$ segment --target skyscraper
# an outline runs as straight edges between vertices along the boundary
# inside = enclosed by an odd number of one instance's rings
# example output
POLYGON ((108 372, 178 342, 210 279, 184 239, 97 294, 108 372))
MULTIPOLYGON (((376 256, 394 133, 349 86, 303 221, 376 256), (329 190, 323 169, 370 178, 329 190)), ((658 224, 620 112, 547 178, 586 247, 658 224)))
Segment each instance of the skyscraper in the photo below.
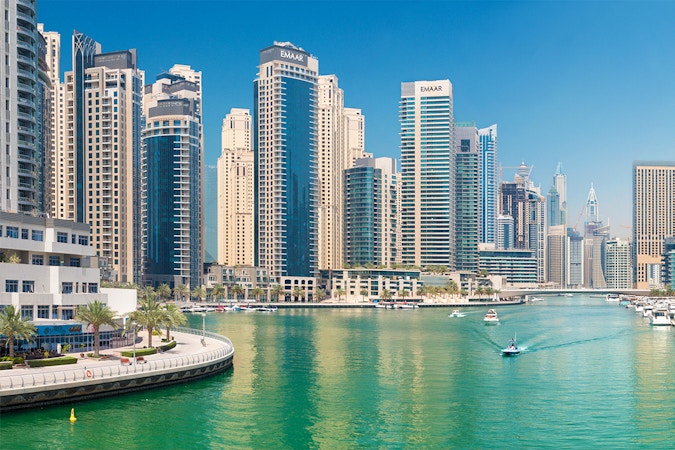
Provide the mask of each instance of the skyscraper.
POLYGON ((370 264, 390 267, 396 260, 396 164, 394 159, 382 157, 357 159, 354 166, 344 171, 344 263, 352 265, 363 265, 370 264))
POLYGON ((141 159, 143 204, 142 218, 143 228, 143 276, 144 284, 155 286, 165 283, 172 287, 186 285, 192 288, 200 286, 203 269, 203 198, 202 185, 203 161, 201 103, 201 88, 197 82, 189 81, 185 78, 186 66, 180 66, 182 70, 175 73, 173 69, 157 76, 155 83, 146 86, 143 104, 144 127, 142 133, 142 155, 141 159))
POLYGON ((39 120, 42 114, 43 99, 40 77, 39 57, 40 37, 37 27, 36 0, 7 0, 0 9, 3 13, 3 44, 0 48, 0 71, 3 75, 3 86, 0 92, 0 123, 2 127, 0 134, 0 210, 32 213, 40 211, 42 202, 41 179, 41 166, 44 159, 44 145, 41 141, 39 120))
POLYGON ((624 240, 617 237, 606 242, 605 249, 605 267, 607 288, 614 289, 628 289, 632 288, 632 259, 631 244, 629 240, 624 240))
POLYGON ((496 233, 495 229, 497 222, 499 194, 499 183, 497 167, 498 148, 497 135, 497 125, 495 124, 488 127, 478 130, 480 142, 481 174, 481 214, 480 241, 486 243, 496 243, 496 233))
POLYGON ((456 123, 455 189, 455 214, 456 270, 477 273, 479 266, 479 249, 481 218, 481 151, 478 131, 474 123, 456 123))
POLYGON ((73 70, 65 73, 63 93, 64 121, 64 145, 56 157, 55 164, 58 170, 53 173, 56 195, 54 216, 91 224, 92 243, 99 255, 107 260, 116 275, 116 280, 140 283, 141 265, 140 131, 141 121, 141 102, 143 73, 138 69, 135 49, 101 54, 100 44, 76 30, 73 36, 73 70))
POLYGON ((648 289, 654 287, 659 287, 662 259, 664 252, 664 238, 675 236, 675 162, 661 162, 635 161, 633 165, 633 257, 636 288, 641 289, 648 289))
POLYGON ((252 147, 252 123, 249 110, 233 108, 223 121, 222 128, 222 153, 218 160, 218 263, 226 265, 254 265, 255 259, 254 227, 255 207, 255 178, 254 155, 252 147))
POLYGON ((563 225, 556 225, 548 228, 547 243, 547 268, 546 281, 553 284, 558 287, 563 288, 567 286, 569 277, 568 268, 568 242, 567 231, 563 225))
POLYGON ((270 269, 270 276, 314 276, 317 271, 317 225, 318 203, 317 170, 317 93, 318 59, 302 49, 288 42, 277 42, 272 46, 261 50, 258 76, 254 83, 254 144, 256 175, 256 221, 257 265, 270 269))
POLYGON ((441 265, 454 269, 456 265, 455 243, 455 128, 452 86, 449 80, 405 82, 401 84, 400 119, 401 130, 400 217, 401 260, 403 264, 419 266, 441 265))
POLYGON ((343 183, 344 169, 349 167, 348 154, 345 148, 344 92, 338 86, 338 78, 334 75, 327 75, 318 77, 317 116, 318 131, 317 136, 318 151, 317 155, 318 189, 318 244, 317 248, 319 269, 337 269, 342 267, 342 260, 343 242, 342 231, 343 183))
POLYGON ((557 224, 566 225, 568 220, 567 213, 567 175, 565 174, 562 162, 558 162, 553 180, 553 184, 559 196, 558 214, 556 220, 557 224))

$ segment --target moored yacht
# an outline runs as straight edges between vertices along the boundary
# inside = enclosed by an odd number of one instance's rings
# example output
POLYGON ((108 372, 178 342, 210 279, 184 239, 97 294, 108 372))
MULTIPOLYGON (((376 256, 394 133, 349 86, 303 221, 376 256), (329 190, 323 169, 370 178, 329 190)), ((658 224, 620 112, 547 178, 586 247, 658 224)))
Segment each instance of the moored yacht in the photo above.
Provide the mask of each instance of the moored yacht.
POLYGON ((483 319, 486 325, 490 325, 497 324, 499 323, 499 319, 495 309, 489 309, 484 318, 485 319, 483 319))
POLYGON ((654 326, 671 326, 671 321, 670 317, 666 308, 657 308, 652 311, 650 318, 650 324, 654 326))

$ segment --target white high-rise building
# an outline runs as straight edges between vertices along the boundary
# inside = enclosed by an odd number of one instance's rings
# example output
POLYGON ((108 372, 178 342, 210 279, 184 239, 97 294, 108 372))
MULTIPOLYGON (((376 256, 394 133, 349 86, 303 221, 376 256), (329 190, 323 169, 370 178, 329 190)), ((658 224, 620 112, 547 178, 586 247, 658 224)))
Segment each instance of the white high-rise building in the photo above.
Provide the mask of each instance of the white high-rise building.
POLYGON ((344 108, 343 112, 344 126, 344 137, 347 161, 344 168, 350 168, 354 166, 356 160, 362 158, 372 158, 372 153, 365 153, 365 118, 360 109, 354 108, 344 108))
POLYGON ((481 234, 480 241, 484 243, 496 243, 496 233, 495 229, 499 212, 498 204, 499 198, 499 183, 497 165, 498 152, 497 125, 494 124, 488 127, 478 130, 480 142, 481 162, 481 225, 480 230, 481 234))
POLYGON ((632 288, 632 277, 633 273, 632 262, 632 252, 630 240, 625 240, 617 238, 606 241, 605 246, 605 276, 607 288, 614 289, 628 289, 632 288))
POLYGON ((254 156, 252 148, 252 120, 249 110, 232 108, 222 122, 222 153, 218 160, 218 254, 217 259, 219 264, 235 266, 240 265, 253 266, 255 261, 254 223, 255 215, 255 175, 254 156))
POLYGON ((448 80, 406 82, 401 84, 401 99, 399 108, 401 131, 400 216, 401 260, 403 264, 419 266, 444 266, 455 269, 455 127, 452 85, 448 80))

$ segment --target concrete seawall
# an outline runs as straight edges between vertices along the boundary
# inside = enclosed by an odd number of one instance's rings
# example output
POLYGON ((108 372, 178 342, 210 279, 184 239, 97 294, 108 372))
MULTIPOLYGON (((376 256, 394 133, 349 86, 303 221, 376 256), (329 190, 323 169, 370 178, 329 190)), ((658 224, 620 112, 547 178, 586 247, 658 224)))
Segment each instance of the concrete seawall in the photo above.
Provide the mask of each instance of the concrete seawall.
POLYGON ((181 329, 173 333, 177 343, 176 348, 163 353, 144 357, 146 362, 142 364, 122 365, 119 358, 108 360, 80 360, 75 367, 71 365, 34 368, 15 369, 0 371, 0 412, 7 412, 31 407, 62 403, 107 396, 128 392, 164 386, 202 378, 228 370, 233 366, 234 348, 229 339, 213 333, 205 333, 205 347, 202 343, 202 330, 181 329))

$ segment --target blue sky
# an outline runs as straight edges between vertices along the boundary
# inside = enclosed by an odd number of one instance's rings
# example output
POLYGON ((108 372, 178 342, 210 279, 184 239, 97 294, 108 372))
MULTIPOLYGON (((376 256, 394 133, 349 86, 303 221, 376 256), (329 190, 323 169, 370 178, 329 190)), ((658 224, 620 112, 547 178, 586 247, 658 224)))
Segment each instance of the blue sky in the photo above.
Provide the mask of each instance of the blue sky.
MULTIPOLYGON (((562 162, 568 177, 569 223, 576 224, 592 182, 598 195, 600 216, 612 224, 612 234, 626 236, 628 231, 619 225, 631 225, 631 169, 633 160, 675 160, 675 91, 673 87, 675 35, 672 31, 675 2, 659 1, 624 2, 538 1, 357 2, 335 1, 300 2, 157 1, 84 1, 38 0, 38 17, 48 30, 62 33, 62 71, 70 68, 70 45, 73 28, 86 33, 102 44, 104 52, 137 47, 140 65, 148 81, 177 62, 203 71, 204 123, 207 164, 215 164, 220 150, 220 123, 231 107, 252 108, 252 83, 256 76, 259 50, 277 41, 290 41, 318 57, 320 74, 336 74, 345 93, 345 106, 361 108, 366 118, 366 148, 377 156, 399 157, 399 128, 397 112, 401 81, 448 79, 453 83, 456 121, 475 121, 479 127, 499 124, 499 161, 504 167, 517 166, 522 161, 534 166, 532 178, 547 193, 558 161, 562 162)), ((512 178, 512 170, 503 169, 504 179, 512 178)))

